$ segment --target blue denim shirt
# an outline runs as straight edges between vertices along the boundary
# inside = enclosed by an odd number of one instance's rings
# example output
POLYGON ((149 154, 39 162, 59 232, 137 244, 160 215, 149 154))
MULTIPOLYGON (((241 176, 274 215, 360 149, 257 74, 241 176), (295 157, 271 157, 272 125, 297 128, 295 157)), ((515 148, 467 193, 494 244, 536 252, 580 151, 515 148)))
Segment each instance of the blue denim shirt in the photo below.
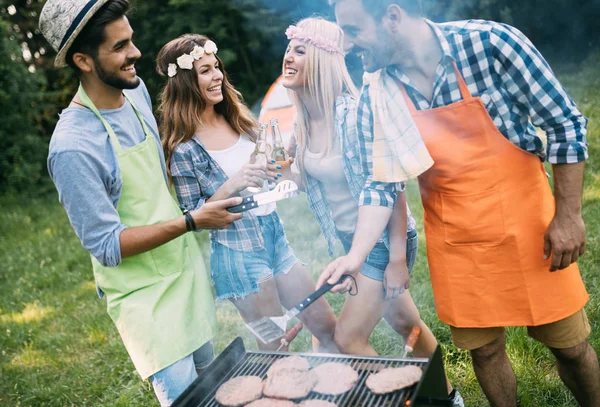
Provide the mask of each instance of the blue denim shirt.
MULTIPOLYGON (((355 98, 348 94, 342 94, 337 98, 335 106, 335 141, 341 143, 341 148, 344 166, 344 173, 352 195, 357 203, 356 210, 362 205, 373 205, 393 208, 396 200, 396 192, 404 190, 404 185, 384 183, 379 183, 369 180, 370 169, 368 157, 363 157, 364 153, 361 154, 361 149, 364 144, 361 140, 357 123, 357 104, 355 98)), ((310 208, 317 220, 327 242, 329 255, 332 256, 337 235, 330 207, 325 197, 324 188, 320 181, 309 175, 300 167, 302 173, 306 175, 307 184, 305 187, 310 208)), ((415 230, 416 224, 407 205, 407 231, 415 230)), ((387 228, 377 242, 383 243, 389 250, 389 237, 387 228)))

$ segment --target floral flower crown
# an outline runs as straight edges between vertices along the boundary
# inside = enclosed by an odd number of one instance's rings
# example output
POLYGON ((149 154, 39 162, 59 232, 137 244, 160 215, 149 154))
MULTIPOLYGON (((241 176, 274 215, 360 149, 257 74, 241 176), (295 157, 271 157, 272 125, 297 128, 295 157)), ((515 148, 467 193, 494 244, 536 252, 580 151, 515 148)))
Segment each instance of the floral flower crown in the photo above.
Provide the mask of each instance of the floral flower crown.
POLYGON ((211 40, 207 40, 203 47, 196 45, 192 51, 188 54, 184 54, 177 58, 176 63, 170 63, 168 66, 168 77, 174 77, 177 73, 178 67, 182 69, 189 70, 193 69, 193 61, 200 59, 203 55, 216 54, 218 49, 215 43, 211 40))
POLYGON ((324 50, 330 53, 338 53, 344 55, 343 49, 342 51, 335 41, 329 40, 318 35, 310 35, 300 28, 291 24, 286 30, 285 33, 288 39, 289 40, 296 39, 300 41, 308 43, 316 47, 324 50))

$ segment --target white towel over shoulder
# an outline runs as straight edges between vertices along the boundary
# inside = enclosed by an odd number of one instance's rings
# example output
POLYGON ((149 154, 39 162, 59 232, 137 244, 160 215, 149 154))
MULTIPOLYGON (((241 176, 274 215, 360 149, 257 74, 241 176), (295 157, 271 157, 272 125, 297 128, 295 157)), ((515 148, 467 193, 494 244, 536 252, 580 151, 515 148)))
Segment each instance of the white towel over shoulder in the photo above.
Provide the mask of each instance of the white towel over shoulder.
POLYGON ((432 166, 434 162, 428 151, 417 127, 411 115, 403 94, 395 80, 384 69, 373 73, 365 73, 363 80, 363 85, 369 85, 369 94, 374 121, 373 136, 373 180, 388 183, 405 181, 411 178, 415 178, 432 166))

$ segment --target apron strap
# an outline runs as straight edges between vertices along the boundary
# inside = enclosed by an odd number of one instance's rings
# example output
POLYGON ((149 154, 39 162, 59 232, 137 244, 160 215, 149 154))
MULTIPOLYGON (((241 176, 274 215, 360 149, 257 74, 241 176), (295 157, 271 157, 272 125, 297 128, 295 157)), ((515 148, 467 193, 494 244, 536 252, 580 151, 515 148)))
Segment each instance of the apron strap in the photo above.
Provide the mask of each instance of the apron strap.
MULTIPOLYGON (((89 97, 80 83, 78 91, 79 98, 81 99, 83 105, 87 107, 94 112, 94 113, 100 120, 104 126, 108 134, 112 144, 118 154, 122 153, 123 150, 117 137, 109 123, 104 119, 99 111, 89 97)), ((146 138, 149 138, 150 133, 146 125, 142 115, 126 92, 122 93, 129 102, 137 116, 141 124, 146 138)))
MULTIPOLYGON (((454 70, 457 80, 461 94, 463 100, 467 100, 473 98, 464 79, 459 70, 457 64, 455 60, 453 60, 453 64, 454 70)), ((404 85, 398 78, 394 78, 405 98, 411 115, 417 112, 415 105, 412 99, 408 94, 404 85)))
POLYGON ((394 79, 398 85, 400 90, 402 93, 406 101, 406 103, 412 116, 413 116, 418 112, 412 99, 408 94, 406 90, 406 88, 400 79, 396 78, 394 78, 394 79))
POLYGON ((90 109, 97 116, 104 126, 115 149, 120 154, 123 150, 111 126, 106 121, 102 116, 83 88, 80 82, 78 93, 79 97, 81 100, 83 105, 90 109))
POLYGON ((453 60, 453 63, 455 74, 457 78, 458 83, 462 98, 465 100, 471 99, 473 98, 464 79, 459 70, 457 64, 455 60, 453 60))
POLYGON ((129 102, 134 110, 141 124, 146 138, 150 137, 150 133, 147 127, 144 119, 141 113, 134 103, 132 99, 128 96, 126 92, 123 92, 123 93, 125 97, 129 102))

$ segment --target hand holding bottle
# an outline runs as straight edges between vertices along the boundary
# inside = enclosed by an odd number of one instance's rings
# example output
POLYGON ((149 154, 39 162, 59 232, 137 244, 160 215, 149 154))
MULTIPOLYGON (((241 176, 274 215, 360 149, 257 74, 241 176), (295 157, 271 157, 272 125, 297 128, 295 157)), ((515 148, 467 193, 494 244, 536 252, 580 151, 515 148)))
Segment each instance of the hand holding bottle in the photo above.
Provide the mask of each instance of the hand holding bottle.
POLYGON ((271 156, 279 166, 283 168, 287 168, 291 165, 290 156, 287 151, 284 147, 281 132, 279 128, 278 121, 275 117, 269 121, 272 129, 272 142, 273 148, 271 156))
POLYGON ((248 162, 231 178, 227 181, 229 184, 231 195, 236 195, 247 188, 253 188, 262 189, 265 181, 276 181, 281 175, 279 171, 278 166, 273 163, 259 162, 248 162))

